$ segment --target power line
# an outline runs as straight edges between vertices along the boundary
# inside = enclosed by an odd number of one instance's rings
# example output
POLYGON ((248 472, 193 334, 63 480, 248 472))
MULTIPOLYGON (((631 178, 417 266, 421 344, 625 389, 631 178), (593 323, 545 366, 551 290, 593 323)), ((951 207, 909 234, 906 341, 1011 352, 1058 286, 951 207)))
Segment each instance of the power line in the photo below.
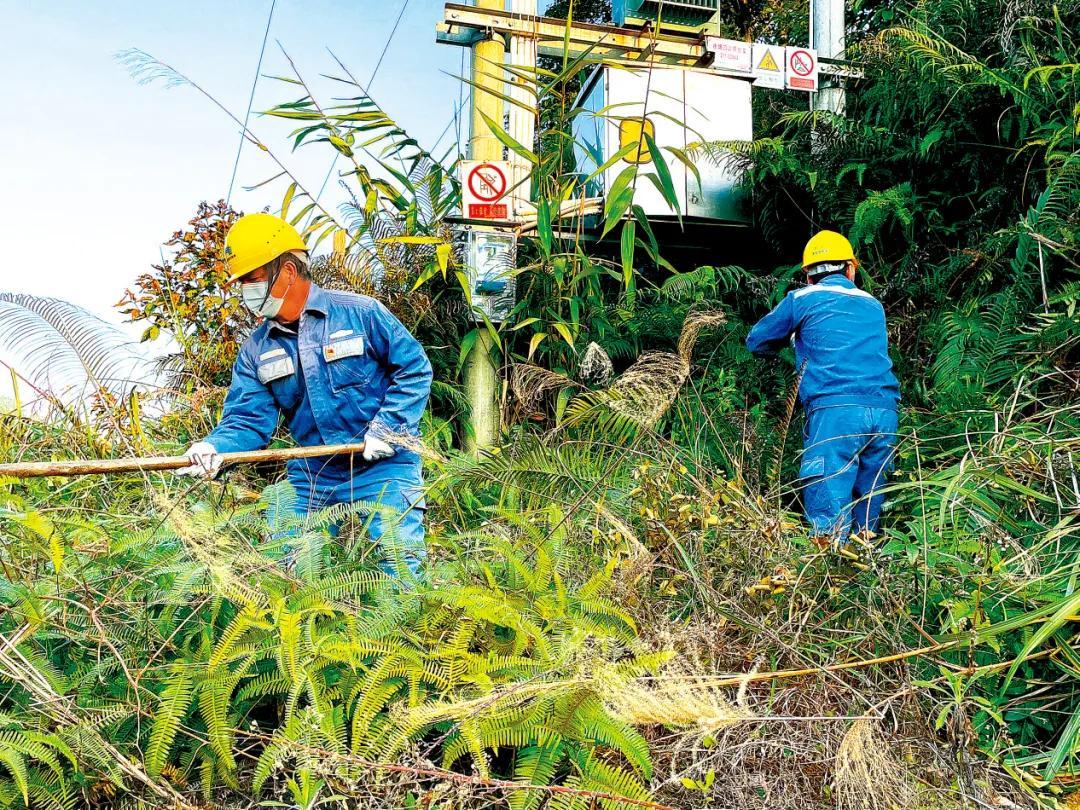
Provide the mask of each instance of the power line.
POLYGON ((258 59, 257 67, 252 84, 243 127, 233 168, 226 199, 226 205, 230 202, 236 178, 239 161, 244 143, 246 139, 246 133, 258 80, 261 73, 261 68, 273 16, 276 5, 276 0, 272 0, 271 6, 266 25, 258 59))
POLYGON ((396 33, 409 4, 410 0, 405 0, 392 29, 385 43, 371 77, 368 82, 368 92, 377 75, 391 43, 396 33))
MULTIPOLYGON (((460 132, 460 126, 458 125, 459 115, 463 107, 463 102, 456 105, 447 124, 444 128, 438 138, 430 148, 430 154, 434 154, 452 127, 458 126, 460 132)), ((457 147, 459 152, 460 142, 457 147)))
MULTIPOLYGON (((462 155, 462 147, 461 140, 462 136, 461 125, 461 118, 460 114, 464 104, 464 87, 465 83, 464 79, 465 71, 465 48, 461 48, 461 63, 459 71, 459 95, 457 108, 454 115, 454 121, 456 129, 456 151, 455 160, 459 159, 462 155)), ((472 91, 470 87, 470 99, 472 91)))
MULTIPOLYGON (((360 88, 366 95, 370 96, 370 89, 380 70, 381 66, 411 0, 404 0, 396 20, 385 42, 379 57, 366 86, 360 88)), ((318 193, 314 201, 318 202, 325 190, 341 153, 335 152, 334 157, 318 193)))

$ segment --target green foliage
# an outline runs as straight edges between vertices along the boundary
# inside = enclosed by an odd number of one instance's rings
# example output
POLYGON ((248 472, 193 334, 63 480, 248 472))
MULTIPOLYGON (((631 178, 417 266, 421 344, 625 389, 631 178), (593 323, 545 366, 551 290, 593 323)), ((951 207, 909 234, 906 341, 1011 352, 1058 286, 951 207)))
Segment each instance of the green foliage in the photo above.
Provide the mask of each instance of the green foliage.
MULTIPOLYGON (((857 246, 863 284, 884 300, 895 339, 898 366, 907 402, 947 413, 1007 396, 1022 379, 1040 379, 1051 397, 1067 396, 1047 373, 1075 363, 1076 330, 1066 326, 1076 281, 1078 212, 1076 108, 1070 100, 1079 48, 1075 5, 1037 4, 1040 11, 1013 19, 999 4, 922 2, 907 8, 901 25, 867 32, 850 46, 850 56, 865 61, 868 80, 848 86, 846 118, 823 112, 786 112, 752 144, 699 144, 694 153, 703 160, 732 160, 746 168, 754 188, 758 224, 782 257, 795 257, 812 230, 825 226, 846 232, 857 246)), ((788 267, 773 271, 777 284, 772 302, 791 284, 788 267)), ((901 14, 878 17, 900 22, 901 14)))
POLYGON ((227 384, 237 349, 253 323, 252 316, 226 286, 228 275, 223 263, 225 234, 240 215, 222 200, 214 204, 200 203, 195 215, 182 230, 176 231, 164 245, 173 254, 152 267, 152 272, 140 275, 116 306, 130 321, 147 323, 142 339, 150 342, 163 334, 172 338, 182 353, 169 361, 183 387, 227 384))
MULTIPOLYGON (((433 572, 430 584, 402 584, 374 568, 362 536, 343 544, 326 543, 325 524, 346 519, 365 505, 338 507, 297 521, 298 566, 290 572, 266 560, 280 554, 281 541, 263 541, 260 551, 250 545, 269 530, 252 506, 222 513, 161 500, 158 515, 134 522, 116 514, 107 548, 70 549, 60 565, 46 552, 22 560, 24 575, 4 582, 1 633, 23 632, 22 653, 57 692, 76 702, 134 754, 141 748, 146 774, 155 781, 170 773, 197 785, 209 796, 220 785, 260 789, 285 762, 293 763, 297 779, 287 789, 310 797, 323 789, 303 780, 330 763, 352 774, 374 762, 391 763, 438 731, 443 767, 452 767, 465 757, 482 776, 492 772, 491 758, 502 749, 521 749, 523 760, 506 771, 511 779, 559 772, 582 789, 640 796, 652 768, 648 747, 641 735, 606 708, 601 698, 620 683, 656 668, 660 659, 638 643, 635 621, 609 597, 616 560, 592 572, 574 539, 581 529, 555 507, 495 514, 486 529, 441 540, 453 553, 433 572), (77 587, 107 598, 91 615, 57 605, 53 595, 77 587), (254 770, 242 766, 240 753, 264 739, 254 770), (593 755, 598 748, 618 753, 624 764, 593 755), (48 566, 54 574, 44 579, 31 574, 48 566), (259 730, 270 719, 269 737, 259 730), (58 637, 75 644, 53 645, 58 637)), ((23 729, 0 733, 0 760, 20 794, 49 783, 62 798, 70 773, 93 765, 67 751, 55 726, 40 734, 23 729)), ((6 692, 0 710, 26 712, 32 691, 2 672, 6 692)), ((6 515, 3 530, 16 526, 30 524, 26 516, 6 515)), ((277 487, 266 490, 265 503, 290 496, 277 487)))
MULTIPOLYGON (((359 504, 295 520, 296 567, 286 570, 260 510, 290 494, 271 486, 256 504, 242 487, 182 492, 163 480, 0 483, 0 666, 0 807, 76 806, 135 791, 138 781, 212 801, 255 797, 309 808, 341 799, 373 806, 435 806, 439 787, 482 788, 476 806, 619 808, 647 798, 676 805, 757 806, 762 781, 803 807, 827 802, 841 769, 831 719, 875 716, 939 756, 931 763, 892 763, 939 801, 1001 805, 1005 774, 1013 778, 1012 798, 1048 804, 1079 765, 1080 659, 1075 652, 1079 429, 1076 394, 1080 252, 1076 5, 928 1, 855 3, 850 53, 865 63, 866 79, 849 85, 846 117, 794 109, 789 97, 759 95, 759 137, 750 144, 699 144, 686 159, 730 161, 746 169, 765 250, 753 265, 676 266, 632 200, 638 181, 672 199, 670 161, 684 158, 647 140, 653 166, 623 170, 598 215, 615 246, 605 256, 572 233, 559 205, 582 191, 571 162, 572 92, 596 61, 565 59, 541 69, 535 107, 542 130, 533 144, 502 143, 534 166, 537 227, 521 240, 516 310, 495 336, 505 360, 525 360, 534 384, 500 446, 478 461, 453 454, 453 426, 465 409, 454 383, 458 359, 476 340, 459 256, 443 219, 457 201, 451 168, 426 152, 344 71, 345 100, 319 104, 298 74, 285 81, 303 95, 268 112, 299 123, 291 141, 341 154, 352 199, 338 217, 320 209, 297 181, 286 192, 281 211, 333 251, 315 265, 320 279, 383 295, 432 350, 440 378, 425 438, 448 455, 429 461, 432 568, 425 582, 391 579, 375 567, 359 504), (798 523, 796 374, 788 357, 760 363, 742 345, 749 325, 798 281, 801 244, 819 226, 848 232, 862 258, 861 283, 884 301, 905 399, 903 429, 880 547, 857 559, 817 552, 798 523), (739 717, 685 686, 717 680, 760 716, 725 742, 702 719, 739 717), (626 371, 608 383, 587 380, 580 357, 594 341, 626 371), (718 311, 695 346, 684 324, 718 311), (815 679, 766 672, 833 667, 815 679), (802 739, 792 711, 816 717, 802 739), (764 686, 728 676, 756 668, 764 686), (330 522, 348 524, 336 541, 324 530, 330 522), (661 669, 675 653, 687 671, 661 669), (626 404, 649 401, 648 419, 626 404), (894 663, 892 654, 931 649, 894 663)), ((113 450, 92 434, 4 414, 4 455, 113 450)), ((782 39, 801 28, 806 9, 780 2, 732 6, 724 24, 782 39)), ((146 446, 196 434, 210 407, 196 407, 130 427, 146 446)))

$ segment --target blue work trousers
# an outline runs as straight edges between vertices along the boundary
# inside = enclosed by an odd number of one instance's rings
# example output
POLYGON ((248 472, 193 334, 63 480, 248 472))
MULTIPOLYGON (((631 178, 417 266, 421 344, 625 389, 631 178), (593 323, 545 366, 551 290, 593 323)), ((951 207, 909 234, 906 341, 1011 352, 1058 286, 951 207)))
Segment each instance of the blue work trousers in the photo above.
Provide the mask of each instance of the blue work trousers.
MULTIPOLYGON (((295 491, 295 501, 272 503, 267 517, 275 540, 300 535, 300 529, 294 525, 282 528, 297 516, 303 517, 338 504, 366 503, 379 506, 367 513, 361 512, 369 539, 381 546, 382 558, 377 565, 390 576, 397 576, 397 558, 401 560, 414 577, 419 577, 426 558, 424 516, 426 511, 419 466, 386 461, 378 463, 342 480, 320 478, 316 480, 306 476, 290 475, 289 481, 295 491)), ((286 546, 284 550, 286 563, 296 551, 286 546)), ((328 531, 336 537, 340 527, 331 524, 328 531)))
POLYGON ((852 532, 877 532, 884 496, 879 492, 893 466, 898 420, 896 409, 841 405, 812 409, 807 414, 804 432, 804 451, 800 474, 806 518, 815 537, 827 537, 842 544, 852 532))

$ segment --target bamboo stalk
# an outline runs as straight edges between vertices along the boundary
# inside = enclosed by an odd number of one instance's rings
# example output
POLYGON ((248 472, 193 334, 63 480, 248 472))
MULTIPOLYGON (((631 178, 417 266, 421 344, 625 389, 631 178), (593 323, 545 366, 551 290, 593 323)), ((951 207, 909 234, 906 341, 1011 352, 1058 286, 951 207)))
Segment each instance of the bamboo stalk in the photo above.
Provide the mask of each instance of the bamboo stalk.
MULTIPOLYGON (((73 476, 148 471, 176 470, 190 465, 191 461, 184 456, 161 456, 157 457, 10 463, 0 465, 0 475, 21 478, 56 476, 73 476)), ((227 453, 222 454, 223 467, 229 465, 316 457, 361 454, 364 449, 364 442, 350 444, 324 445, 227 453)))

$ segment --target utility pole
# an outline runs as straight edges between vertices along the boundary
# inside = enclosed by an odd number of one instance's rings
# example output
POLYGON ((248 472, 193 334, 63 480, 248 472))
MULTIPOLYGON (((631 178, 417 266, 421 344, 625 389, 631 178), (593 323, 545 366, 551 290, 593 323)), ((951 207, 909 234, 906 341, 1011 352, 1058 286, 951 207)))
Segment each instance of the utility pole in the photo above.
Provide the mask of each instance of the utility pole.
MULTIPOLYGON (((535 70, 537 66, 537 38, 532 35, 512 34, 510 38, 510 66, 517 69, 509 72, 509 97, 516 102, 509 105, 508 117, 509 133, 512 138, 529 149, 533 149, 537 123, 536 96, 532 90, 536 85, 535 70)), ((513 205, 516 213, 526 210, 532 198, 530 192, 532 165, 527 160, 512 150, 508 156, 512 169, 513 205)), ((535 18, 537 14, 537 0, 510 0, 510 12, 524 19, 535 18)))
MULTIPOLYGON (((501 37, 490 32, 472 46, 471 133, 468 152, 470 159, 481 161, 499 161, 503 155, 502 143, 491 131, 483 116, 500 125, 503 121, 504 70, 503 65, 505 46, 501 37)), ((476 342, 467 358, 464 371, 467 397, 470 404, 473 435, 466 438, 466 449, 473 454, 496 443, 500 426, 500 388, 498 372, 492 360, 494 341, 485 324, 479 324, 476 342)), ((476 9, 504 10, 503 0, 477 0, 476 9)))
MULTIPOLYGON (((838 60, 843 59, 846 42, 845 13, 845 0, 811 0, 811 44, 817 51, 819 59, 838 60)), ((827 111, 843 116, 845 109, 845 90, 840 77, 826 75, 818 92, 812 95, 811 109, 827 111)))
MULTIPOLYGON (((534 82, 527 75, 535 66, 537 56, 577 59, 582 57, 635 69, 651 67, 705 69, 718 75, 750 80, 750 67, 718 64, 701 31, 671 31, 646 27, 582 24, 537 15, 537 0, 449 0, 444 7, 444 20, 436 26, 436 41, 472 50, 471 124, 468 154, 471 172, 479 172, 483 163, 500 163, 510 177, 501 177, 502 169, 493 167, 500 187, 510 180, 505 196, 487 200, 500 205, 472 205, 472 209, 500 208, 501 214, 461 212, 473 247, 479 247, 481 234, 488 248, 502 237, 515 240, 531 216, 535 223, 535 207, 531 212, 529 181, 532 166, 511 150, 505 162, 503 142, 490 130, 488 120, 498 126, 507 125, 511 138, 531 149, 536 133, 534 82), (510 52, 510 66, 523 69, 521 77, 507 70, 506 53, 510 52), (506 98, 513 99, 507 115, 506 98)), ((464 381, 471 412, 472 433, 465 441, 466 449, 474 454, 495 444, 499 435, 502 382, 492 359, 494 341, 484 322, 478 326, 477 339, 465 362, 464 381)), ((811 0, 812 39, 825 59, 836 59, 842 54, 844 37, 844 0, 811 0)), ((811 105, 843 113, 844 87, 832 84, 820 90, 811 105)), ((581 199, 562 202, 568 210, 579 217, 602 201, 581 199)), ((844 66, 829 63, 819 65, 820 72, 830 78, 854 75, 844 66)), ((691 0, 677 4, 699 10, 717 8, 716 0, 691 0)))

